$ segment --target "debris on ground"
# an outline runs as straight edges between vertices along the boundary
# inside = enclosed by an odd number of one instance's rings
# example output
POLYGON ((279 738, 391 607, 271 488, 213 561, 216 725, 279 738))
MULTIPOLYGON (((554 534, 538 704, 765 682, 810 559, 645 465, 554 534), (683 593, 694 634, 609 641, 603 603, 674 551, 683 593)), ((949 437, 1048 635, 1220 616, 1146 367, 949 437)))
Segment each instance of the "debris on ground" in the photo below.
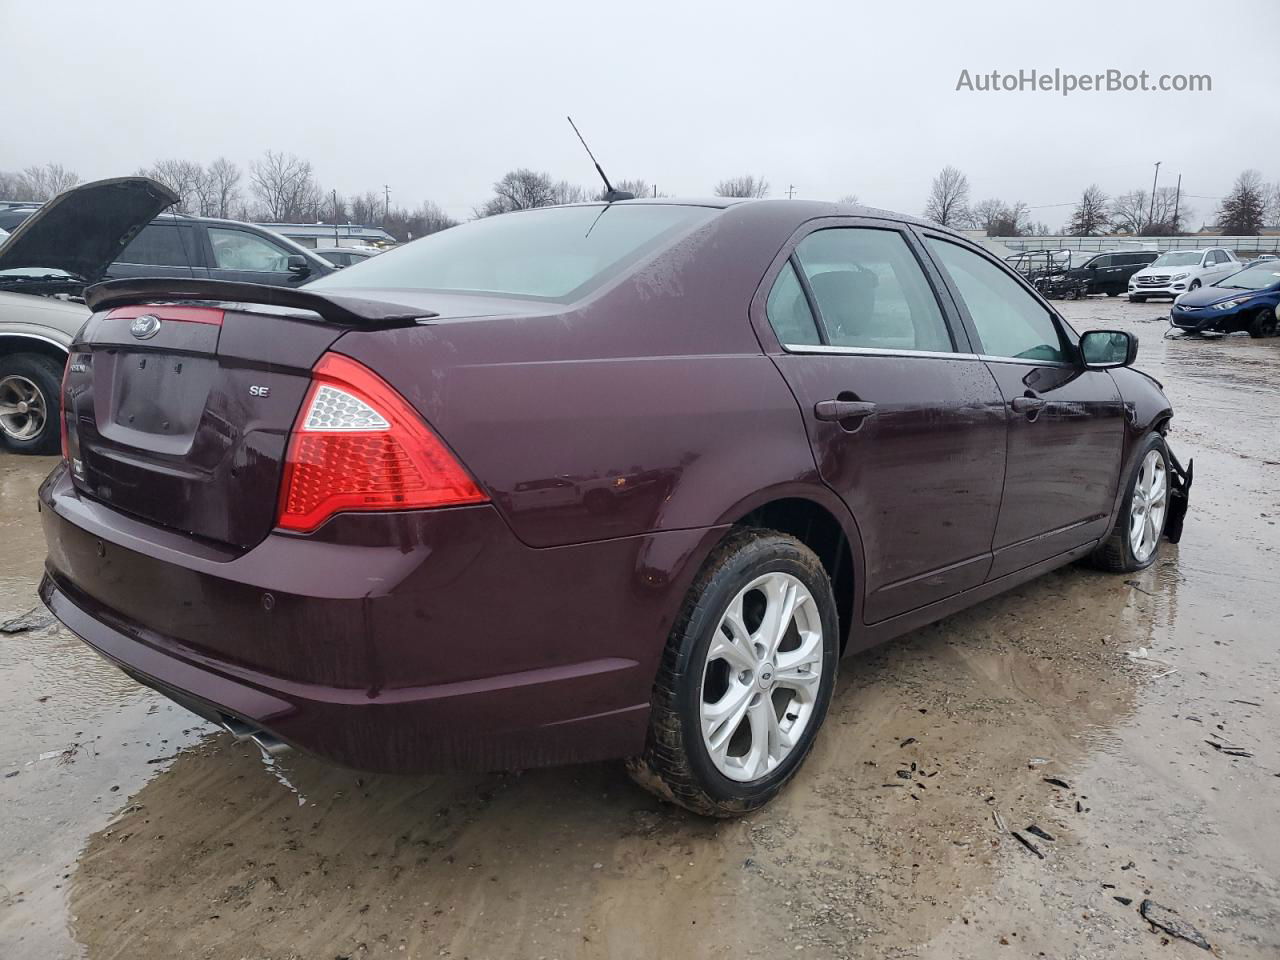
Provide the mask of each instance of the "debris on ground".
POLYGON ((1143 587, 1137 580, 1130 579, 1123 582, 1128 585, 1141 592, 1149 596, 1158 596, 1158 594, 1143 587))
POLYGON ((42 607, 35 607, 21 615, 0 623, 0 634, 15 634, 44 629, 54 622, 54 618, 42 607))
POLYGON ((909 737, 900 742, 900 747, 905 747, 911 744, 918 742, 915 737, 909 737))
POLYGON ((1056 839, 1041 828, 1034 824, 1030 824, 1025 828, 1027 832, 1044 840, 1052 842, 1056 839))
POLYGON ((1045 765, 1052 762, 1050 758, 1033 757, 1028 760, 1028 767, 1033 768, 1037 766, 1045 765))
POLYGON ((1002 832, 1008 832, 1004 821, 998 810, 993 810, 993 820, 997 828, 1002 832))
POLYGON ((1070 783, 1060 778, 1052 777, 1043 777, 1044 782, 1063 789, 1071 789, 1070 783))
POLYGON ((1143 899, 1138 912, 1154 928, 1191 943, 1205 950, 1212 950, 1211 945, 1195 927, 1178 916, 1176 912, 1149 899, 1143 899))
POLYGON ((1209 740, 1203 741, 1216 749, 1215 750, 1229 756, 1249 758, 1254 756, 1252 753, 1242 748, 1228 744, 1221 744, 1215 741, 1209 740))
POLYGON ((1036 845, 1016 831, 1010 831, 1012 836, 1029 851, 1040 859, 1045 859, 1045 856, 1036 845))
POLYGON ((1128 906, 1132 904, 1132 898, 1122 896, 1118 895, 1113 895, 1113 899, 1125 906, 1128 906))

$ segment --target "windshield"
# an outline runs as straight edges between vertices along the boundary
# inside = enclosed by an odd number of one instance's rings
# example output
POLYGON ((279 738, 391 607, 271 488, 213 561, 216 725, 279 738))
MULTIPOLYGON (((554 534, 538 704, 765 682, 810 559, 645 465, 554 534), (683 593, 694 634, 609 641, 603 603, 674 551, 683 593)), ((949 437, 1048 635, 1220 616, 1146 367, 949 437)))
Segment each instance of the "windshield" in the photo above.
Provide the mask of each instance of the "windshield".
POLYGON ((427 236, 310 283, 309 289, 340 288, 419 289, 497 294, 546 299, 569 299, 659 247, 679 233, 714 216, 719 210, 694 206, 619 203, 610 206, 592 205, 543 208, 477 220, 427 236))
POLYGON ((1199 265, 1203 254, 1200 252, 1175 252, 1163 254, 1152 263, 1150 267, 1163 267, 1199 265))
POLYGON ((15 268, 0 269, 0 280, 16 280, 31 279, 73 281, 77 278, 63 270, 55 268, 35 267, 19 267, 15 268))
POLYGON ((1244 269, 1217 283, 1216 287, 1233 289, 1258 290, 1280 283, 1280 263, 1270 262, 1244 269))

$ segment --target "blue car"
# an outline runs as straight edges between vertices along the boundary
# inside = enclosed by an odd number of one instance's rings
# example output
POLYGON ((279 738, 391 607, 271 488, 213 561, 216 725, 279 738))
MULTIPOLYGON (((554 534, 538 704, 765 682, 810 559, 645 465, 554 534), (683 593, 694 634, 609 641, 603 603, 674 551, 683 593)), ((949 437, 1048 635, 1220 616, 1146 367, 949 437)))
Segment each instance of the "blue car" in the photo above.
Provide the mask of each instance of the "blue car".
POLYGON ((1174 326, 1191 333, 1228 333, 1244 331, 1256 338, 1276 335, 1278 327, 1277 309, 1280 304, 1280 260, 1258 262, 1215 283, 1184 294, 1175 301, 1171 311, 1171 321, 1174 326))

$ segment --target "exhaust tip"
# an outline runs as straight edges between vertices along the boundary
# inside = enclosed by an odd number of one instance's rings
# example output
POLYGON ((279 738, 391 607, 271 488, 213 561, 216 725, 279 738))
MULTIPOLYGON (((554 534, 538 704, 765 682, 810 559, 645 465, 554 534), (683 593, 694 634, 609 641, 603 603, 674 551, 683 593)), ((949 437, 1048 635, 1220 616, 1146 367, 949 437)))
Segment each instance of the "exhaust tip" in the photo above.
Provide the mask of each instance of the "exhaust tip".
POLYGON ((291 747, 273 734, 261 728, 252 725, 238 718, 223 715, 219 725, 238 741, 252 740, 265 755, 273 757, 290 751, 291 747))

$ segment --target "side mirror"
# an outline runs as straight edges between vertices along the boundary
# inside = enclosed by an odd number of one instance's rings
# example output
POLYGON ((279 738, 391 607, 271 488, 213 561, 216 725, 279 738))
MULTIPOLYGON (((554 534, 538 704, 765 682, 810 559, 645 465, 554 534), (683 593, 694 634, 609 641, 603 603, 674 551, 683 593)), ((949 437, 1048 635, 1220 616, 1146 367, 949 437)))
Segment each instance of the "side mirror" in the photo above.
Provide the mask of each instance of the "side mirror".
POLYGON ((1088 369, 1104 369, 1132 365, 1137 356, 1138 339, 1128 332, 1100 330, 1086 332, 1080 339, 1080 349, 1084 364, 1088 369))
POLYGON ((312 271, 305 257, 301 255, 289 255, 287 259, 287 268, 289 273, 299 276, 306 276, 312 271))

